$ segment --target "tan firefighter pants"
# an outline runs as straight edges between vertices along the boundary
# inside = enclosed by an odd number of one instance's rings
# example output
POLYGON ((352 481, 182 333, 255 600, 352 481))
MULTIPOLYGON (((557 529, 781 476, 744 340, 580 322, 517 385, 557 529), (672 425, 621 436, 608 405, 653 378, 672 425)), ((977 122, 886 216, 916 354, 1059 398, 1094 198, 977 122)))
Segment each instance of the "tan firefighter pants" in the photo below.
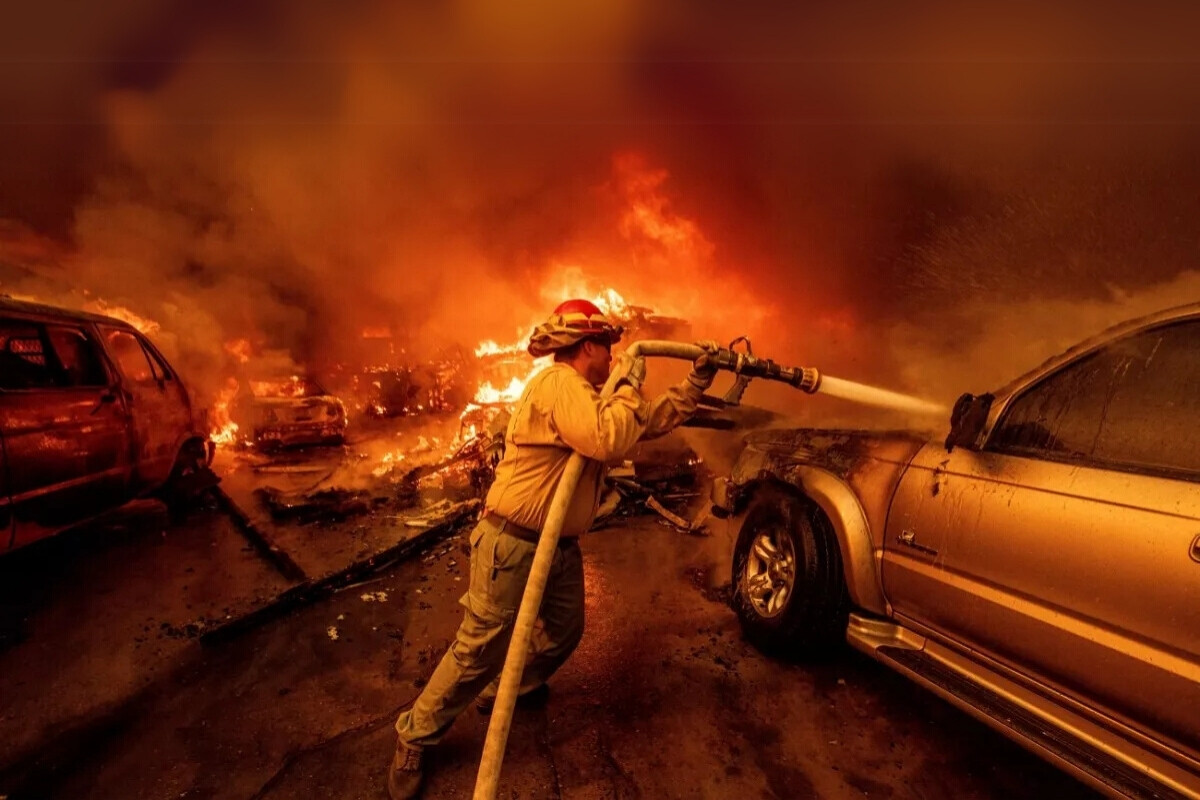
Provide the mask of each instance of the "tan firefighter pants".
MULTIPOLYGON (((454 641, 412 707, 400 715, 395 725, 400 740, 412 748, 437 744, 456 718, 479 694, 494 697, 536 546, 502 531, 485 517, 473 530, 469 539, 471 547, 469 591, 460 599, 466 610, 454 641)), ((522 695, 540 686, 564 663, 580 641, 584 626, 584 585, 581 553, 576 540, 564 540, 556 550, 533 638, 520 689, 522 695)))

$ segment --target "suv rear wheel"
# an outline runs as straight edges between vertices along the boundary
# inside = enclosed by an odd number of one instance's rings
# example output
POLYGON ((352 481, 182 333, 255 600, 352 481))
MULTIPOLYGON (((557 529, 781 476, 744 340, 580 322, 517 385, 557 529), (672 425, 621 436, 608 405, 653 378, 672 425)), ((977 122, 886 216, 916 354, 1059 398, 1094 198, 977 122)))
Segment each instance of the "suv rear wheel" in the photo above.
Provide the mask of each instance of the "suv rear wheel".
POLYGON ((172 519, 179 520, 186 516, 188 512, 198 507, 205 493, 220 481, 210 469, 204 443, 199 440, 193 440, 184 444, 179 453, 170 475, 158 494, 167 506, 172 519))
POLYGON ((797 495, 775 488, 763 490, 752 500, 735 546, 732 577, 733 604, 747 639, 764 652, 779 653, 809 654, 833 648, 843 639, 850 608, 836 535, 823 513, 814 504, 797 495))

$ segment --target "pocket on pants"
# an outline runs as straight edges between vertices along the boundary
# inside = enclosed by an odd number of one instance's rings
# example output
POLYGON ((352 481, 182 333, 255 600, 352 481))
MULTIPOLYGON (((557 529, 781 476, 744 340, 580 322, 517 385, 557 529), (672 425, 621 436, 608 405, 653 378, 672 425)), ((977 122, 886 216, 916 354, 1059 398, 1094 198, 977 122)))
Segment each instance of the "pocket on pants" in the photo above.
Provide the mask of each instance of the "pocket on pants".
POLYGON ((508 618, 514 615, 519 606, 532 561, 533 547, 511 536, 489 532, 482 536, 472 552, 469 594, 472 600, 488 607, 508 618))
POLYGON ((511 624, 512 616, 489 602, 468 592, 460 600, 467 612, 451 647, 452 654, 460 667, 466 669, 491 669, 501 666, 507 649, 507 629, 511 624))

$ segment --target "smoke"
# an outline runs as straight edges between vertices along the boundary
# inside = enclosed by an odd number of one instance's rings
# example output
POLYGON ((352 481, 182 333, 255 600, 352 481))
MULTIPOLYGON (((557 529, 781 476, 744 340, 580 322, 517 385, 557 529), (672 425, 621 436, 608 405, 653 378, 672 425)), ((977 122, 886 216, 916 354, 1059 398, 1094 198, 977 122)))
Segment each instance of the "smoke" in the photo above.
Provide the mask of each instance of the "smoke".
MULTIPOLYGON (((748 333, 761 355, 944 400, 964 387, 991 387, 1035 353, 1091 332, 1094 323, 1135 311, 1175 290, 1193 293, 1200 164, 1186 109, 1197 107, 1198 83, 1190 53, 1196 10, 1143 8, 1136 27, 1103 5, 983 9, 942 3, 889 11, 833 2, 744 10, 621 2, 502 6, 481 0, 398 6, 364 0, 338 5, 261 1, 248 3, 123 3, 92 18, 43 4, 10 25, 14 57, 0 71, 1 97, 14 99, 0 211, 65 242, 61 259, 28 267, 20 285, 55 297, 87 291, 159 322, 168 351, 211 386, 232 364, 225 342, 245 338, 258 353, 283 350, 301 367, 321 373, 378 357, 360 335, 365 328, 390 329, 411 353, 516 336, 570 290, 614 287, 630 301, 690 319, 696 335, 726 339, 748 333), (44 186, 31 163, 53 170, 44 186)), ((786 392, 762 391, 765 402, 790 412, 798 401, 786 392)), ((813 397, 805 408, 836 417, 839 407, 813 397)))

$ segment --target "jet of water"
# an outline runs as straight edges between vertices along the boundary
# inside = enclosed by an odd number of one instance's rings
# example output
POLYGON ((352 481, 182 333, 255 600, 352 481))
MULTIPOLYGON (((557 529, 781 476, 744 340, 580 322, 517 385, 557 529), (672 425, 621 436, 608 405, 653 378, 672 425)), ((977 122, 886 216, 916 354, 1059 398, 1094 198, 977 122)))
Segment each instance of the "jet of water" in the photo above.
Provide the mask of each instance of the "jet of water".
POLYGON ((943 405, 911 396, 826 375, 822 375, 817 391, 821 393, 868 405, 885 407, 908 412, 933 415, 947 415, 948 409, 943 405))

